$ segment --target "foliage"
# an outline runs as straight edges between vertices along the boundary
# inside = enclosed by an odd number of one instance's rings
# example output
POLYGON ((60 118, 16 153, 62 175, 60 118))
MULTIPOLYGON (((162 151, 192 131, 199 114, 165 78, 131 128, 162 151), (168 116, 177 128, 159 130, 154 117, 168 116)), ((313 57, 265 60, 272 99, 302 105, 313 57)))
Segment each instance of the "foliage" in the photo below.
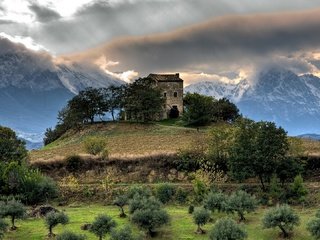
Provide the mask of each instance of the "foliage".
POLYGON ((294 178, 294 181, 290 187, 289 192, 287 195, 287 197, 295 202, 301 203, 302 202, 305 200, 305 197, 308 193, 308 191, 305 186, 303 182, 303 179, 301 175, 299 175, 294 178))
POLYGON ((188 194, 189 195, 188 191, 180 187, 179 186, 176 192, 175 197, 176 201, 180 204, 185 204, 188 198, 188 194))
POLYGON ((315 239, 320 239, 320 210, 318 210, 316 214, 316 218, 315 218, 311 220, 307 223, 307 229, 315 239))
POLYGON ((128 226, 126 226, 118 230, 112 230, 111 235, 111 240, 134 240, 136 239, 133 234, 131 228, 128 226))
POLYGON ((20 164, 27 159, 27 151, 25 147, 25 142, 19 139, 18 138, 15 132, 9 128, 1 126, 0 127, 0 153, 1 159, 0 161, 5 163, 7 164, 11 162, 17 162, 20 164))
POLYGON ((285 194, 283 194, 284 190, 281 187, 278 179, 276 175, 273 175, 270 182, 269 191, 269 195, 272 201, 274 202, 278 202, 282 199, 285 194))
POLYGON ((235 212, 237 213, 239 217, 239 221, 244 221, 245 219, 245 213, 249 213, 255 211, 257 207, 257 203, 255 198, 251 195, 242 190, 240 190, 231 194, 229 198, 227 199, 226 210, 229 212, 235 212))
POLYGON ((66 231, 62 233, 58 235, 57 234, 56 240, 85 240, 87 236, 78 234, 68 231, 66 231))
POLYGON ((289 231, 293 230, 294 226, 298 226, 299 224, 299 216, 293 212, 293 210, 287 205, 282 205, 271 209, 267 211, 267 212, 264 216, 262 222, 264 227, 267 228, 272 228, 279 227, 283 233, 283 237, 285 238, 289 237, 289 231))
POLYGON ((247 233, 233 220, 228 218, 224 218, 219 220, 218 220, 212 229, 209 235, 209 239, 212 240, 243 240, 247 238, 247 233))
POLYGON ((113 120, 114 122, 116 118, 115 114, 117 113, 115 112, 120 110, 123 104, 123 101, 122 101, 124 93, 125 86, 123 85, 121 86, 111 86, 107 88, 102 88, 101 90, 103 97, 104 102, 105 110, 108 110, 111 114, 113 120))
POLYGON ((93 136, 95 137, 88 137, 84 142, 84 147, 87 153, 94 155, 97 155, 101 153, 106 147, 106 139, 103 137, 93 136))
POLYGON ((238 120, 234 143, 232 145, 230 152, 229 166, 231 173, 236 180, 243 180, 252 177, 258 177, 263 191, 266 191, 266 182, 269 182, 279 162, 285 158, 288 150, 288 143, 286 131, 280 127, 279 128, 272 122, 256 122, 247 119, 243 119, 239 121, 238 120))
POLYGON ((156 189, 156 197, 164 204, 165 204, 172 200, 176 191, 176 189, 174 185, 167 183, 161 183, 163 184, 159 184, 156 189))
POLYGON ((240 116, 239 114, 239 110, 236 105, 226 98, 222 98, 217 101, 214 102, 213 113, 213 120, 216 121, 233 122, 240 116))
POLYGON ((110 233, 113 228, 116 227, 116 223, 110 216, 104 215, 98 215, 95 219, 90 228, 89 231, 93 233, 97 236, 98 236, 100 240, 102 240, 103 237, 107 235, 106 234, 110 233))
POLYGON ((210 192, 204 201, 204 207, 209 210, 213 212, 216 210, 216 211, 220 212, 225 210, 227 202, 227 196, 221 192, 213 193, 215 192, 210 192))
POLYGON ((129 200, 127 196, 127 195, 122 194, 122 195, 117 196, 113 203, 115 205, 119 207, 121 212, 120 215, 120 217, 126 217, 126 215, 124 211, 123 207, 128 204, 128 200, 129 200))
POLYGON ((0 216, 3 217, 10 217, 11 221, 11 230, 16 230, 17 228, 15 225, 15 220, 24 218, 26 214, 26 209, 24 205, 19 201, 17 201, 14 199, 7 201, 6 203, 2 202, 0 204, 0 216))
POLYGON ((188 208, 188 212, 189 214, 193 214, 194 210, 194 206, 192 205, 191 204, 188 208))
POLYGON ((283 186, 286 182, 288 182, 293 181, 296 176, 302 173, 303 169, 303 167, 301 163, 297 158, 288 156, 279 161, 276 167, 276 174, 283 186))
POLYGON ((133 186, 129 188, 127 192, 127 197, 130 199, 132 199, 136 196, 138 196, 142 198, 142 197, 146 197, 147 198, 151 196, 151 192, 149 188, 144 187, 140 186, 133 186))
POLYGON ((157 120, 161 115, 163 106, 165 102, 161 89, 157 85, 155 81, 149 78, 139 78, 130 84, 126 86, 124 91, 123 106, 125 110, 126 116, 128 120, 133 120, 137 121, 146 122, 157 120))
POLYGON ((200 227, 203 226, 209 221, 210 217, 210 211, 202 207, 198 207, 200 208, 195 208, 194 212, 193 213, 193 219, 195 223, 198 227, 197 229, 197 233, 201 233, 200 234, 204 233, 204 230, 200 227))
POLYGON ((69 217, 63 212, 56 212, 52 211, 47 214, 45 218, 45 223, 49 231, 48 237, 49 236, 54 236, 53 231, 52 231, 54 227, 55 227, 59 224, 65 225, 66 224, 69 222, 69 217))
POLYGON ((150 206, 151 207, 156 209, 160 209, 161 207, 161 202, 160 202, 156 199, 153 197, 146 197, 139 195, 135 195, 134 198, 129 201, 129 212, 132 214, 136 211, 140 209, 143 209, 150 206))
POLYGON ((72 156, 67 156, 65 159, 66 167, 67 171, 72 172, 76 172, 81 169, 82 161, 81 157, 78 155, 70 155, 72 156))
POLYGON ((207 185, 202 181, 198 179, 195 179, 193 182, 193 188, 195 200, 196 202, 201 203, 204 199, 209 190, 207 185))
POLYGON ((0 240, 2 240, 7 229, 8 225, 4 220, 0 218, 0 240))

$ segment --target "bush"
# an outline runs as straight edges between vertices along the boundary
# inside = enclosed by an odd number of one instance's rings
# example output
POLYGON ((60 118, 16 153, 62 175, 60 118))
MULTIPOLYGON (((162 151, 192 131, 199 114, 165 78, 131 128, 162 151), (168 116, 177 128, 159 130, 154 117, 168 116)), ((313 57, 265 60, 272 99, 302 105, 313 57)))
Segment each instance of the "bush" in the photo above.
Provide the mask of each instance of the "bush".
POLYGON ((12 225, 11 226, 11 230, 16 230, 17 228, 15 225, 15 220, 24 218, 26 214, 26 209, 24 205, 19 201, 17 201, 14 199, 4 203, 5 202, 0 203, 0 213, 1 217, 10 217, 12 225))
POLYGON ((128 204, 128 197, 125 195, 120 195, 114 200, 113 204, 119 207, 121 212, 120 213, 120 217, 122 218, 126 217, 126 215, 124 211, 123 207, 128 204))
POLYGON ((127 193, 127 194, 128 199, 132 199, 136 196, 149 198, 147 197, 150 197, 152 195, 150 189, 145 187, 139 186, 132 186, 134 187, 130 187, 127 193))
POLYGON ((8 225, 4 220, 0 218, 0 239, 3 239, 4 235, 5 231, 6 232, 8 225))
POLYGON ((107 234, 110 233, 113 228, 116 227, 116 222, 110 217, 106 215, 98 215, 95 219, 90 228, 89 231, 93 233, 97 236, 98 236, 100 240, 107 234))
POLYGON ((126 226, 127 227, 124 227, 118 230, 113 230, 111 233, 111 238, 109 239, 114 240, 135 240, 135 236, 134 238, 132 231, 130 227, 126 226))
POLYGON ((249 194, 244 191, 241 190, 234 193, 233 192, 229 198, 228 198, 226 206, 226 210, 229 212, 235 212, 237 213, 239 217, 239 221, 244 221, 245 219, 245 213, 249 213, 255 211, 256 207, 257 209, 257 204, 256 200, 253 196, 249 194))
POLYGON ((69 222, 69 219, 67 215, 63 212, 50 212, 46 215, 45 220, 45 222, 47 227, 49 231, 48 236, 50 237, 55 236, 52 230, 53 230, 54 226, 55 227, 59 224, 65 225, 66 224, 69 222))
POLYGON ((100 137, 94 136, 96 137, 88 137, 84 142, 84 147, 87 153, 94 155, 98 155, 98 154, 102 153, 103 150, 106 149, 106 140, 104 137, 100 137))
POLYGON ((184 188, 179 187, 176 192, 176 196, 175 197, 176 201, 180 204, 185 204, 187 202, 188 196, 188 191, 183 189, 184 188))
POLYGON ((311 220, 307 223, 307 229, 315 239, 320 239, 320 209, 316 214, 316 218, 315 218, 311 220))
POLYGON ((204 202, 204 207, 209 210, 213 212, 216 210, 219 212, 224 211, 226 207, 227 197, 228 196, 224 196, 226 195, 220 192, 216 193, 211 192, 207 197, 204 202))
POLYGON ((196 208, 193 213, 193 219, 195 223, 198 227, 196 232, 200 234, 204 234, 206 232, 200 227, 206 224, 210 219, 210 211, 202 207, 198 208, 196 208))
POLYGON ((287 198, 291 200, 294 203, 300 203, 305 201, 305 197, 308 193, 308 192, 303 182, 303 179, 301 175, 299 175, 294 178, 294 182, 293 183, 290 187, 287 198))
POLYGON ((173 197, 175 193, 175 186, 171 184, 167 183, 163 183, 163 184, 158 185, 156 189, 156 195, 159 200, 164 204, 168 203, 173 197))
POLYGON ((202 151, 192 150, 183 150, 178 153, 178 157, 177 160, 174 160, 174 164, 178 171, 192 172, 197 170, 200 168, 200 164, 199 164, 201 161, 205 156, 203 152, 202 151))
POLYGON ((189 214, 193 214, 194 210, 194 206, 192 205, 191 204, 188 208, 188 212, 189 214))
POLYGON ((217 222, 210 232, 209 237, 210 240, 242 240, 247 238, 247 233, 233 220, 228 218, 224 218, 217 221, 217 222))
POLYGON ((60 234, 56 237, 56 240, 85 240, 87 236, 78 234, 71 232, 67 231, 65 232, 64 232, 60 234))
POLYGON ((140 209, 144 209, 148 207, 152 207, 153 208, 158 209, 161 207, 161 203, 156 199, 153 197, 148 198, 144 197, 139 197, 141 196, 137 195, 133 199, 129 201, 129 212, 132 214, 136 211, 140 209))
POLYGON ((195 196, 195 202, 200 203, 203 201, 208 192, 208 189, 205 183, 200 180, 196 179, 193 184, 193 188, 195 196))
POLYGON ((279 227, 283 234, 284 239, 289 237, 289 231, 293 230, 294 226, 298 226, 299 224, 299 216, 293 212, 293 210, 287 205, 281 205, 283 206, 278 206, 269 210, 264 216, 262 222, 264 227, 267 228, 272 228, 279 227))
POLYGON ((76 172, 81 169, 82 161, 81 157, 77 155, 70 155, 72 156, 67 156, 65 159, 66 166, 66 170, 70 172, 76 172))

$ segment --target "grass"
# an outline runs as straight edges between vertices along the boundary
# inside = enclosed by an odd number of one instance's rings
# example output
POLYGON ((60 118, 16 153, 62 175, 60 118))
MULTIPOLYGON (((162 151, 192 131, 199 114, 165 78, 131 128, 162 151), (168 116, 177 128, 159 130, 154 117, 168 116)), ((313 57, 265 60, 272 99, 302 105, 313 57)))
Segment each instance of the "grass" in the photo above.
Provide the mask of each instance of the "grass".
MULTIPOLYGON (((128 224, 130 225, 129 218, 124 219, 118 218, 119 211, 116 207, 112 206, 93 205, 89 206, 71 206, 59 209, 65 211, 70 218, 70 223, 64 226, 58 226, 54 229, 54 233, 58 234, 65 230, 69 230, 87 235, 88 239, 98 239, 95 236, 87 231, 80 230, 81 225, 92 222, 95 216, 102 213, 108 214, 118 223, 118 227, 128 224)), ((193 223, 191 215, 187 213, 187 206, 169 206, 166 207, 171 218, 171 223, 167 226, 161 228, 158 235, 155 239, 162 239, 171 240, 178 239, 208 239, 208 234, 204 235, 198 235, 193 232, 196 230, 196 225, 193 223)), ((43 219, 28 219, 17 221, 18 230, 13 232, 8 232, 5 236, 5 240, 17 239, 22 240, 27 240, 31 239, 35 240, 46 239, 47 233, 43 219)), ((247 215, 247 221, 244 226, 248 233, 248 240, 275 240, 280 239, 278 229, 263 229, 261 223, 261 219, 266 209, 261 208, 256 212, 247 215)), ((304 209, 300 208, 296 210, 301 218, 301 223, 299 227, 295 228, 292 240, 311 240, 312 238, 306 230, 306 223, 314 214, 316 210, 314 209, 304 209)), ((213 214, 213 222, 219 218, 225 216, 225 214, 218 213, 220 214, 213 214)), ((209 223, 203 228, 207 231, 211 229, 214 223, 209 223)), ((131 225, 135 233, 140 232, 135 226, 131 225)), ((237 217, 230 215, 235 219, 237 217)))

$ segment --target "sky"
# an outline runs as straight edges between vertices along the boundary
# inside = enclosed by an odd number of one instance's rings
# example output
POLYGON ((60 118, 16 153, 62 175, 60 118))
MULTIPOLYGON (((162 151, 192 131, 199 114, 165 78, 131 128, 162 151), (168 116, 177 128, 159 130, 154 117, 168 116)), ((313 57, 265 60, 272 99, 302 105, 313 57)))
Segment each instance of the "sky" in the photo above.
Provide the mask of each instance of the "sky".
POLYGON ((139 76, 144 76, 151 72, 158 73, 171 73, 180 72, 188 84, 200 81, 221 80, 232 83, 253 77, 256 72, 267 67, 282 65, 298 74, 311 73, 319 75, 320 61, 320 0, 283 0, 279 1, 261 0, 123 0, 0 0, 0 37, 9 39, 10 41, 24 44, 31 50, 41 52, 45 51, 53 57, 54 61, 74 61, 89 62, 97 65, 108 73, 128 81, 139 76))

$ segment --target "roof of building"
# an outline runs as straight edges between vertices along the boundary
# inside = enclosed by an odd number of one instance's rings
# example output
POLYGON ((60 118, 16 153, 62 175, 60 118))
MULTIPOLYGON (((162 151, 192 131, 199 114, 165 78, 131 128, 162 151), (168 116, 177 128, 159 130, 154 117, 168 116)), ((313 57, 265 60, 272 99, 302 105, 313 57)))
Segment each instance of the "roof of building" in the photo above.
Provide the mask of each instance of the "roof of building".
POLYGON ((179 73, 175 73, 177 74, 150 74, 149 73, 148 78, 150 78, 159 82, 179 82, 184 81, 180 78, 179 73))

